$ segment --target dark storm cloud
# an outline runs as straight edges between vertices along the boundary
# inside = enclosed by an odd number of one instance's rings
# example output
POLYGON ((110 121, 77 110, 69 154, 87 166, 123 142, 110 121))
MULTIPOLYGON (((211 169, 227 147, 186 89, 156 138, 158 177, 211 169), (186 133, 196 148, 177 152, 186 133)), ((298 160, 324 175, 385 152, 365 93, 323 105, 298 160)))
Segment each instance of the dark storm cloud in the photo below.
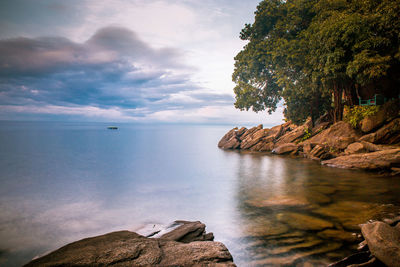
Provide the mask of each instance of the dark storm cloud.
MULTIPOLYGON (((189 90, 200 89, 190 81, 190 74, 194 70, 182 64, 182 55, 180 51, 171 48, 155 49, 139 39, 135 33, 127 29, 119 27, 107 27, 99 30, 87 41, 83 43, 76 43, 65 38, 57 37, 31 38, 16 38, 0 40, 0 105, 25 105, 31 103, 57 105, 88 105, 100 107, 108 107, 112 106, 124 108, 151 107, 151 104, 166 98, 170 95, 189 90)), ((160 110, 167 107, 158 105, 153 106, 160 110)))

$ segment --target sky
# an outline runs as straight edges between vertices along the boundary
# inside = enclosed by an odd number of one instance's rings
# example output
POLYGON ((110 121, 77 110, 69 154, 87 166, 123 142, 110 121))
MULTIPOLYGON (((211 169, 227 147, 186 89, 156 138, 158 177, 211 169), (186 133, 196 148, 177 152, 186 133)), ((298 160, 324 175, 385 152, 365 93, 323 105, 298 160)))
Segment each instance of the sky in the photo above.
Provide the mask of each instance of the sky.
POLYGON ((282 106, 273 114, 239 111, 234 108, 234 84, 231 80, 235 56, 246 43, 239 39, 239 34, 245 23, 251 23, 259 0, 158 0, 70 0, 66 1, 48 0, 1 0, 0 5, 0 120, 52 120, 128 122, 202 123, 246 125, 259 124, 274 125, 282 122, 282 106))

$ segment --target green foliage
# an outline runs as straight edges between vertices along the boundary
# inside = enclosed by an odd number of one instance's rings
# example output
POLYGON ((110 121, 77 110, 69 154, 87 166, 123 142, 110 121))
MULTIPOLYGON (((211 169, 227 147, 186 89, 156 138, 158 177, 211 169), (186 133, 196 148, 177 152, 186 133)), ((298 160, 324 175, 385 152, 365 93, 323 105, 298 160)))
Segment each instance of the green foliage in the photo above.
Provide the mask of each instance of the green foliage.
POLYGON ((305 127, 304 131, 304 135, 301 140, 302 141, 304 141, 312 137, 312 135, 311 130, 307 127, 305 127))
POLYGON ((332 111, 336 120, 340 120, 343 111, 342 94, 351 105, 357 102, 356 88, 368 88, 375 84, 383 85, 382 80, 394 80, 399 84, 400 54, 399 38, 400 34, 400 1, 386 0, 273 0, 262 0, 256 9, 254 23, 245 25, 240 34, 240 38, 248 42, 235 58, 235 67, 232 78, 236 85, 234 90, 236 97, 235 107, 242 110, 264 111, 275 111, 278 103, 283 98, 286 106, 285 117, 298 124, 304 122, 307 117, 311 116, 313 120, 326 112, 332 111))
POLYGON ((351 108, 347 107, 348 111, 344 118, 345 121, 349 122, 352 126, 354 128, 356 128, 363 119, 368 116, 371 116, 377 113, 379 109, 379 106, 355 106, 351 108))

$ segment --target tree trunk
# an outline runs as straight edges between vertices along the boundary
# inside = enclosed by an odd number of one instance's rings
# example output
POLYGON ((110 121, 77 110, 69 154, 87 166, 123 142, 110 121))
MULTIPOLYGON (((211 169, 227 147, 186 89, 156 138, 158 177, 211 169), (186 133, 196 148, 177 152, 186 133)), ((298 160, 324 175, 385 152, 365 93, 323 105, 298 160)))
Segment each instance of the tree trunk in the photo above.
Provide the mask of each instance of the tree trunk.
POLYGON ((334 105, 334 121, 335 123, 341 120, 342 120, 343 112, 342 95, 343 91, 342 87, 339 87, 337 82, 335 80, 333 83, 334 105))

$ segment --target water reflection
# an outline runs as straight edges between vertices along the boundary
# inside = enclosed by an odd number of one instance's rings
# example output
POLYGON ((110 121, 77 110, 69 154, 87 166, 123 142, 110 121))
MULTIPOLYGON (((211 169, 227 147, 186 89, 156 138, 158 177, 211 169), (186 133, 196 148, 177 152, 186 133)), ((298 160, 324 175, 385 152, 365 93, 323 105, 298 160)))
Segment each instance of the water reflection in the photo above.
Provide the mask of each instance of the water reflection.
POLYGON ((393 183, 395 178, 386 178, 363 172, 326 168, 306 159, 257 154, 234 152, 225 153, 237 153, 240 158, 236 175, 236 194, 239 228, 235 236, 233 251, 237 264, 269 266, 280 265, 301 266, 305 263, 315 265, 324 265, 342 258, 355 250, 355 245, 360 241, 358 237, 359 229, 357 225, 371 219, 380 219, 391 216, 398 211, 398 207, 387 204, 392 203, 398 203, 400 196, 400 189, 398 183, 393 183))

